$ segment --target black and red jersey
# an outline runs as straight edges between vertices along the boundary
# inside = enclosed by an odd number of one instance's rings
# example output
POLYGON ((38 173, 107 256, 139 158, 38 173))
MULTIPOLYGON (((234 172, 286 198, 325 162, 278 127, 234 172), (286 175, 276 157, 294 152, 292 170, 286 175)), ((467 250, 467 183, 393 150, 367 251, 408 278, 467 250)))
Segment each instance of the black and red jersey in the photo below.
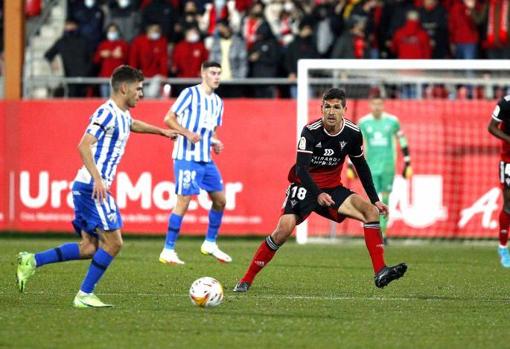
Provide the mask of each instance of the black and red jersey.
MULTIPOLYGON (((510 95, 507 95, 500 100, 496 106, 492 114, 492 118, 500 123, 500 129, 506 134, 510 135, 510 95)), ((505 162, 510 162, 510 144, 502 140, 501 160, 505 162)))
MULTIPOLYGON (((309 172, 313 180, 318 187, 322 189, 335 187, 341 185, 341 172, 346 156, 353 157, 363 157, 363 140, 361 130, 350 120, 344 119, 343 125, 339 132, 335 134, 329 134, 325 129, 321 118, 308 124, 303 129, 297 147, 297 153, 307 153, 312 154, 311 160, 309 166, 309 172)), ((293 183, 301 183, 296 173, 296 164, 290 170, 288 176, 288 180, 293 183)))

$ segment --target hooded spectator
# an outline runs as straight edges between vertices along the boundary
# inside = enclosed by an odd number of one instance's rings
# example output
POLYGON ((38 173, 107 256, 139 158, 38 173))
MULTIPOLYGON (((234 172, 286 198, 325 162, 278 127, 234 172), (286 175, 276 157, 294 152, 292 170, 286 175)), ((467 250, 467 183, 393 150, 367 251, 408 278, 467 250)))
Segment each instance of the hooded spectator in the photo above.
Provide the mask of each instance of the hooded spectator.
MULTIPOLYGON (((119 28, 116 24, 113 23, 107 26, 105 34, 107 38, 100 43, 95 53, 93 60, 95 64, 99 65, 99 72, 98 77, 110 78, 115 68, 128 63, 128 53, 129 45, 122 37, 119 28)), ((109 83, 101 85, 101 97, 107 97, 110 95, 110 88, 109 83)))
POLYGON ((167 46, 168 46, 166 38, 162 36, 161 27, 157 23, 148 25, 144 34, 141 34, 134 39, 132 43, 129 55, 129 65, 142 71, 145 77, 150 78, 156 76, 160 76, 164 77, 168 76, 168 55, 167 46))
POLYGON ((426 31, 422 27, 419 21, 419 16, 417 11, 408 11, 407 20, 403 26, 396 31, 392 41, 392 49, 398 59, 427 59, 431 58, 431 52, 430 39, 426 31))
POLYGON ((201 67, 202 63, 208 59, 209 54, 201 38, 200 33, 197 27, 190 27, 185 30, 185 38, 176 44, 173 52, 172 63, 172 74, 178 77, 189 78, 196 77, 200 77, 201 67))

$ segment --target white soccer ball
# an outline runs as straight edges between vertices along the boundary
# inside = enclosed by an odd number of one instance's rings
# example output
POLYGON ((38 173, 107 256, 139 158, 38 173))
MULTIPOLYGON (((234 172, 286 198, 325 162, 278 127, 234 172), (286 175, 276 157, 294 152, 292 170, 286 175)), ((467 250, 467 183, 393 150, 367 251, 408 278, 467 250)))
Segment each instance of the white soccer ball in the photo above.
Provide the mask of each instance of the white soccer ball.
POLYGON ((193 282, 190 288, 189 293, 190 298, 192 303, 200 307, 213 307, 218 306, 222 302, 224 295, 223 288, 219 281, 211 277, 201 277, 193 282))

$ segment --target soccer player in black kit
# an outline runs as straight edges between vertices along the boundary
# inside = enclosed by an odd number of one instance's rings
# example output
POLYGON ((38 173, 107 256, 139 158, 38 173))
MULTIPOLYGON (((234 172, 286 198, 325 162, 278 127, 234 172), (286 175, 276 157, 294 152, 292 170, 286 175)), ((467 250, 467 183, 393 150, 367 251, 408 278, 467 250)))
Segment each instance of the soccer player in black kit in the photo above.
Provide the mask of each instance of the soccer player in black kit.
POLYGON ((287 191, 282 214, 276 228, 271 235, 266 237, 256 252, 246 273, 234 288, 234 292, 247 292, 256 276, 270 261, 276 252, 287 240, 296 226, 302 222, 313 212, 336 222, 341 222, 348 216, 364 223, 364 236, 366 245, 371 258, 375 276, 375 285, 380 288, 403 276, 408 266, 404 263, 393 266, 386 266, 384 259, 384 247, 379 225, 379 214, 388 214, 388 207, 380 201, 374 186, 370 170, 363 155, 363 140, 361 131, 355 124, 343 117, 347 109, 345 91, 337 88, 331 88, 323 95, 321 108, 322 118, 310 123, 304 127, 297 147, 297 162, 290 170, 288 178, 290 183, 287 191), (341 171, 346 155, 351 159, 370 201, 368 202, 360 196, 342 185, 341 180, 341 171))

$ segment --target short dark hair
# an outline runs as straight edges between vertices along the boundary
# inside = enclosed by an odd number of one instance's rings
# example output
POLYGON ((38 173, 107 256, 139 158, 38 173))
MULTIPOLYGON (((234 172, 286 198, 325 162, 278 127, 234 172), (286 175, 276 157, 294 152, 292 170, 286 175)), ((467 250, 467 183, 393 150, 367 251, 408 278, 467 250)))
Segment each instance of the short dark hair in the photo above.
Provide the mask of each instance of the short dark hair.
POLYGON ((112 74, 111 81, 111 86, 114 91, 118 91, 122 83, 128 83, 139 82, 144 81, 143 73, 139 70, 132 67, 128 65, 123 65, 116 67, 112 74))
POLYGON ((346 102, 346 94, 344 89, 336 88, 331 88, 325 92, 322 99, 323 103, 326 100, 337 99, 341 100, 342 106, 344 106, 345 108, 346 102))
POLYGON ((204 61, 202 64, 201 68, 204 69, 205 69, 213 67, 220 68, 221 70, 221 64, 217 62, 213 61, 204 61))

